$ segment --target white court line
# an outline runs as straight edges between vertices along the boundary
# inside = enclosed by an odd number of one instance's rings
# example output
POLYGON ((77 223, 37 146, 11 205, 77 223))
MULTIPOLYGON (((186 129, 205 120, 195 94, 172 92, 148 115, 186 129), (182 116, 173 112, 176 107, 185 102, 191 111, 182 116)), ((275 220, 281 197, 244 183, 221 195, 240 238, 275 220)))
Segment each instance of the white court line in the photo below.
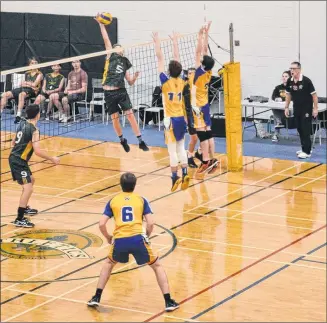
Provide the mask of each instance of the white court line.
MULTIPOLYGON (((308 179, 312 180, 315 179, 315 178, 298 175, 300 176, 298 176, 283 174, 280 176, 287 177, 298 178, 302 179, 300 178, 304 179, 308 179)), ((327 176, 327 175, 326 173, 325 175, 322 176, 325 177, 327 176)))
MULTIPOLYGON (((33 307, 28 309, 9 318, 3 321, 4 322, 6 322, 14 319, 31 311, 49 303, 58 299, 68 294, 73 292, 86 286, 94 283, 99 280, 97 278, 90 281, 73 289, 71 289, 63 293, 58 296, 52 298, 33 307)), ((133 263, 129 264, 128 264, 119 268, 119 270, 121 270, 126 267, 130 266, 133 263)), ((159 252, 168 247, 165 247, 158 251, 159 252)))
MULTIPOLYGON (((246 259, 256 260, 260 260, 261 258, 252 257, 248 256, 238 255, 225 253, 212 251, 205 250, 199 249, 190 248, 178 246, 178 248, 184 250, 188 250, 196 252, 208 253, 213 254, 231 257, 246 259)), ((326 267, 319 267, 304 265, 299 264, 290 262, 278 261, 267 259, 262 261, 263 262, 267 262, 280 264, 285 265, 291 265, 297 267, 302 267, 306 268, 322 270, 326 271, 327 269, 326 267)))
MULTIPOLYGON (((123 310, 132 312, 150 315, 153 315, 157 313, 155 313, 149 312, 127 308, 102 304, 101 303, 101 307, 110 308, 119 310, 123 310)), ((27 294, 44 297, 51 298, 55 297, 54 296, 33 292, 28 292, 16 289, 10 289, 10 291, 12 291, 22 293, 22 292, 27 294)), ((165 314, 161 315, 164 317, 181 320, 185 322, 201 322, 196 320, 183 318, 175 316, 165 314)), ((60 300, 63 300, 86 305, 86 301, 83 301, 69 298, 61 297, 60 300)))
MULTIPOLYGON (((105 177, 99 180, 92 182, 86 184, 81 186, 74 189, 68 190, 67 192, 63 193, 61 193, 57 195, 55 195, 55 197, 63 195, 68 193, 68 192, 72 192, 84 187, 90 186, 108 179, 113 178, 119 176, 121 176, 121 173, 119 173, 117 174, 105 177)), ((170 158, 167 156, 158 160, 152 161, 148 163, 138 166, 132 170, 130 171, 136 171, 136 169, 141 168, 142 168, 151 164, 156 163, 158 162, 170 158)), ((147 175, 149 175, 148 173, 147 175)))
MULTIPOLYGON (((278 198, 287 194, 291 193, 290 191, 286 191, 269 199, 246 210, 244 211, 248 212, 251 211, 251 210, 263 205, 278 198)), ((323 176, 317 177, 317 178, 305 183, 300 185, 294 188, 297 189, 301 187, 305 186, 311 183, 316 181, 325 176, 326 175, 321 175, 323 176)), ((242 211, 237 214, 229 218, 231 218, 233 219, 239 215, 240 215, 245 212, 242 211)))
MULTIPOLYGON (((327 221, 309 219, 303 218, 294 217, 286 215, 281 215, 265 213, 260 212, 248 211, 241 211, 246 214, 246 213, 250 214, 266 216, 271 217, 276 217, 292 219, 297 220, 314 222, 321 223, 325 224, 326 222, 327 221)), ((242 212, 239 210, 234 209, 219 207, 206 207, 205 208, 210 210, 208 211, 218 210, 216 211, 220 210, 228 212, 230 211, 233 212, 242 212)), ((185 212, 185 213, 193 215, 200 215, 200 214, 205 216, 207 214, 202 213, 190 212, 185 212)))
MULTIPOLYGON (((176 236, 182 238, 182 241, 188 240, 200 242, 225 245, 239 247, 246 249, 250 249, 266 251, 273 252, 276 251, 271 249, 265 248, 252 246, 248 246, 239 244, 233 244, 225 242, 211 240, 199 239, 182 236, 176 236)), ((283 250, 279 252, 287 254, 294 256, 303 256, 303 254, 296 253, 283 250)), ((326 259, 326 257, 323 257, 312 255, 309 256, 311 257, 319 259, 326 259)))
POLYGON ((269 178, 273 177, 281 173, 291 169, 298 166, 298 164, 296 164, 279 172, 273 174, 269 176, 255 182, 250 185, 241 186, 240 188, 226 194, 218 197, 207 202, 201 204, 191 209, 184 213, 188 213, 196 209, 214 201, 216 201, 222 198, 226 197, 239 191, 245 190, 245 189, 257 184, 268 179, 269 178))

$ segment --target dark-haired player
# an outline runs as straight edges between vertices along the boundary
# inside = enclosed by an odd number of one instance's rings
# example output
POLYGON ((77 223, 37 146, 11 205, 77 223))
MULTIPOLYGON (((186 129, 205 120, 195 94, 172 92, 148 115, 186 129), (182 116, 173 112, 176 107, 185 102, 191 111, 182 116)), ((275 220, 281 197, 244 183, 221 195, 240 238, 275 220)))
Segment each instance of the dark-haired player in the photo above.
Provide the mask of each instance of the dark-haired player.
POLYGON ((154 223, 150 206, 147 200, 134 192, 137 180, 134 174, 130 173, 124 173, 120 179, 120 184, 123 192, 118 194, 109 201, 105 208, 104 213, 100 220, 99 225, 100 230, 110 245, 109 254, 103 265, 95 294, 86 305, 94 307, 99 305, 102 293, 114 267, 118 263, 128 263, 130 253, 134 257, 138 265, 148 264, 154 271, 159 285, 164 297, 166 311, 172 311, 180 307, 170 296, 168 280, 164 269, 161 265, 158 256, 155 256, 150 245, 149 238, 153 230, 154 223), (107 232, 106 224, 110 218, 114 218, 115 224, 115 229, 112 236, 107 232), (144 219, 146 222, 146 234, 144 234, 143 223, 144 219))
POLYGON ((21 83, 20 87, 18 87, 10 91, 3 93, 1 99, 1 112, 6 105, 8 100, 14 98, 17 104, 17 114, 15 119, 15 123, 18 123, 20 120, 23 108, 25 103, 25 99, 28 99, 36 97, 40 89, 42 80, 44 75, 37 69, 33 69, 33 65, 39 64, 38 62, 34 57, 29 59, 28 64, 32 69, 25 73, 25 80, 21 83))
POLYGON ((115 47, 118 51, 107 56, 104 70, 102 83, 104 91, 106 105, 112 120, 114 129, 120 140, 120 142, 126 152, 130 152, 130 148, 128 144, 127 139, 123 137, 122 127, 120 126, 119 113, 121 110, 126 116, 129 121, 134 133, 139 141, 139 148, 147 152, 149 149, 143 140, 141 135, 140 130, 132 109, 132 105, 129 96, 125 87, 125 77, 130 87, 134 84, 139 76, 139 72, 136 72, 132 77, 128 71, 132 66, 131 62, 124 56, 124 52, 122 48, 119 44, 112 45, 105 26, 95 18, 99 25, 104 42, 106 50, 111 50, 115 47))
POLYGON ((208 93, 210 80, 212 75, 212 69, 215 63, 214 59, 208 55, 208 35, 211 23, 210 21, 207 26, 201 28, 198 35, 198 41, 196 49, 196 67, 193 90, 195 93, 195 104, 192 103, 194 119, 194 123, 200 143, 203 159, 201 165, 197 171, 197 175, 207 172, 210 174, 214 172, 217 168, 218 161, 214 157, 215 147, 211 129, 210 107, 209 102, 209 97, 208 93))
POLYGON ((59 164, 59 157, 51 157, 41 150, 39 144, 39 130, 35 127, 40 117, 40 110, 38 105, 29 105, 26 109, 26 119, 22 118, 18 126, 16 134, 12 141, 13 147, 9 157, 9 164, 11 171, 13 180, 18 182, 22 187, 22 194, 20 198, 17 217, 13 223, 18 227, 32 228, 35 225, 23 216, 26 214, 32 215, 37 214, 37 210, 28 207, 28 203, 33 191, 34 179, 31 171, 28 165, 28 162, 34 151, 37 156, 52 161, 55 165, 59 164))
POLYGON ((170 158, 170 164, 172 175, 172 192, 176 190, 180 184, 182 189, 184 190, 188 188, 190 179, 187 172, 187 154, 185 148, 185 139, 186 128, 185 111, 183 99, 183 94, 185 85, 185 81, 181 78, 182 66, 179 60, 179 55, 177 39, 177 34, 173 34, 174 59, 169 62, 167 75, 165 72, 165 67, 164 56, 161 49, 158 33, 153 33, 153 38, 155 45, 155 50, 158 61, 158 67, 159 75, 162 86, 162 94, 164 110, 165 142, 166 142, 170 158), (182 179, 178 175, 178 163, 180 163, 182 168, 182 179))

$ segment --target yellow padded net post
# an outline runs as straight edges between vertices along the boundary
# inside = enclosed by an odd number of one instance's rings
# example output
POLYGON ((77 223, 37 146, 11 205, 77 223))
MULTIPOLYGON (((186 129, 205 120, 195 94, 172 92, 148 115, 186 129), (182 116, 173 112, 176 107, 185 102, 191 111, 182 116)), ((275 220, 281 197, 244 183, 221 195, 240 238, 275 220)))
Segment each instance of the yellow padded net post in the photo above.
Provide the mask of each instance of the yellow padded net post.
POLYGON ((229 63, 224 65, 223 73, 224 95, 226 131, 226 145, 228 160, 228 170, 234 172, 241 171, 243 167, 242 133, 242 121, 241 98, 240 63, 229 63))

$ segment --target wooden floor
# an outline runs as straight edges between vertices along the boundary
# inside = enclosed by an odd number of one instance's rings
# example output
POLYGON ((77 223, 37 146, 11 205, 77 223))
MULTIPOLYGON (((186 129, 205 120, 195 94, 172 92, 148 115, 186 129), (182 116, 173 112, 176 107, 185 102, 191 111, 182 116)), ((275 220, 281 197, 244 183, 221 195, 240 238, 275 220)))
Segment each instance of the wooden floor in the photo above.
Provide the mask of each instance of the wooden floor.
POLYGON ((152 148, 147 154, 134 146, 127 155, 118 144, 67 138, 53 138, 42 141, 42 146, 54 155, 62 155, 61 165, 55 166, 36 157, 31 162, 36 183, 31 205, 41 211, 33 220, 37 226, 32 230, 16 228, 10 222, 14 220, 21 187, 11 180, 7 159, 9 151, 2 151, 1 164, 1 281, 1 321, 58 322, 122 321, 126 322, 243 321, 324 321, 326 317, 326 165, 244 156, 244 171, 240 173, 226 172, 226 156, 220 154, 221 168, 218 173, 209 176, 203 181, 192 180, 189 190, 170 193, 171 181, 166 148, 152 148), (157 224, 152 241, 153 248, 159 252, 170 282, 172 296, 181 304, 181 308, 170 314, 162 312, 164 304, 152 270, 147 267, 138 268, 131 258, 129 264, 115 266, 115 272, 103 294, 102 305, 99 309, 88 309, 85 303, 93 294, 102 263, 108 252, 108 246, 103 242, 97 224, 107 201, 120 190, 119 175, 126 171, 133 171, 138 177, 137 191, 151 202, 157 224), (71 244, 74 251, 66 254, 58 250, 61 243, 71 244), (53 248, 34 244, 27 238, 49 241, 53 248), (20 239, 12 243, 13 236, 20 239))

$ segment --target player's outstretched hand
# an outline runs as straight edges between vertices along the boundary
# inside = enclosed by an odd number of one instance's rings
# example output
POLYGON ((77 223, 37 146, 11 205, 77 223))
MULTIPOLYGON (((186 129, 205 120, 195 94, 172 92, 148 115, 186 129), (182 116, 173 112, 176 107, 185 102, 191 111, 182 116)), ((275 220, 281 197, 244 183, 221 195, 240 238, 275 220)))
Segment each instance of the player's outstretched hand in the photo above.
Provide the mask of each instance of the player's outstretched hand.
POLYGON ((60 158, 58 157, 52 157, 51 160, 55 165, 58 165, 60 162, 60 158))
POLYGON ((206 33, 208 33, 210 29, 212 21, 209 21, 206 27, 205 28, 206 33))
POLYGON ((158 32, 153 32, 152 35, 153 40, 156 44, 159 40, 159 36, 158 32))
POLYGON ((97 13, 96 17, 94 17, 94 19, 98 24, 103 25, 98 19, 98 18, 100 15, 100 13, 97 13))
POLYGON ((175 31, 173 31, 172 35, 169 35, 170 39, 173 41, 177 41, 180 36, 179 33, 178 33, 175 31))
POLYGON ((141 72, 137 71, 134 73, 134 76, 135 80, 139 77, 140 73, 141 72))

